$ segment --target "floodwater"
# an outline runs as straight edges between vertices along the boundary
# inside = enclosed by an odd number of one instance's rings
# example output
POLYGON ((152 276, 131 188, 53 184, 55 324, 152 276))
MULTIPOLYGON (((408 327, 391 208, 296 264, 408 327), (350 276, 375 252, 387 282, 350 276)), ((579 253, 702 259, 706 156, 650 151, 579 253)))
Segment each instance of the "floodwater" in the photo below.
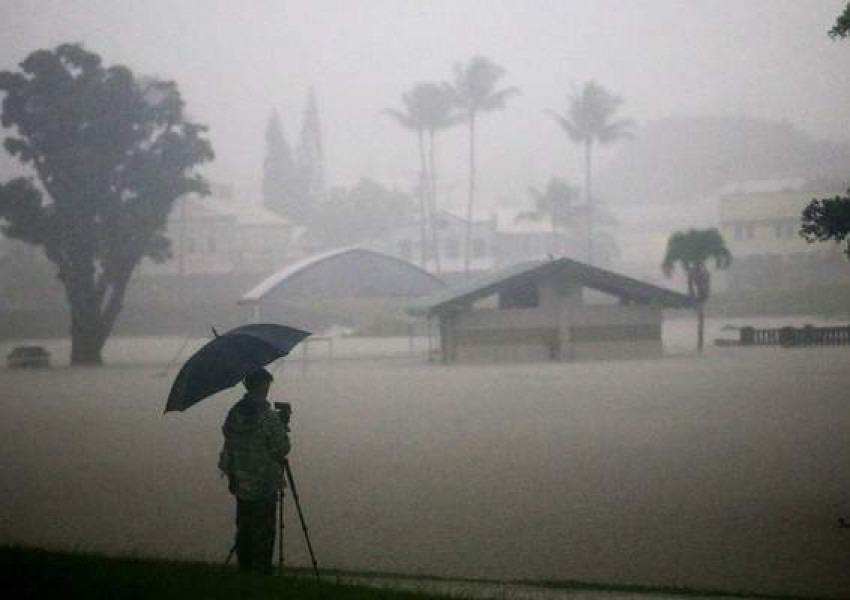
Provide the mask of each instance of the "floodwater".
MULTIPOLYGON (((429 349, 435 350, 439 342, 435 339, 429 341, 427 337, 411 337, 375 338, 342 335, 338 332, 329 331, 327 336, 324 332, 317 332, 298 347, 288 360, 293 361, 316 359, 411 358, 427 356, 429 349)), ((177 366, 212 337, 212 333, 206 338, 179 336, 135 337, 113 337, 108 340, 104 352, 104 359, 111 365, 160 365, 165 371, 177 366)), ((802 327, 807 324, 818 326, 843 326, 850 323, 850 317, 843 319, 814 316, 797 316, 793 317, 753 317, 722 319, 707 319, 705 326, 705 343, 710 352, 714 339, 738 339, 738 327, 776 328, 784 326, 802 327)), ((696 336, 696 320, 680 313, 677 318, 667 318, 663 323, 662 334, 666 355, 672 356, 694 352, 696 336)), ((0 340, 0 357, 4 357, 15 346, 30 344, 40 345, 50 351, 53 365, 67 366, 70 355, 70 341, 66 338, 58 339, 0 340)))
MULTIPOLYGON (((402 355, 393 360, 295 361, 276 370, 275 397, 293 403, 293 470, 320 567, 502 579, 581 580, 778 593, 846 595, 850 588, 850 530, 836 527, 838 516, 850 515, 850 368, 850 348, 709 348, 703 357, 687 353, 684 336, 676 353, 658 360, 445 367, 402 355)), ((232 541, 234 507, 216 470, 220 423, 239 390, 227 391, 182 414, 161 414, 174 371, 162 377, 162 365, 124 365, 98 369, 0 370, 4 412, 0 426, 0 541, 224 561, 232 541)), ((310 565, 291 497, 287 502, 285 545, 289 563, 310 565)))

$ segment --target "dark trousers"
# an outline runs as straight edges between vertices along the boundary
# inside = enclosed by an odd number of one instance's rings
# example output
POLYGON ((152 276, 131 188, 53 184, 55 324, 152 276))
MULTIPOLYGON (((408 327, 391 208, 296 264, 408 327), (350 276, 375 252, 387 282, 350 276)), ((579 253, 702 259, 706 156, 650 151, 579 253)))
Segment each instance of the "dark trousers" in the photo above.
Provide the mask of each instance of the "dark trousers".
POLYGON ((247 500, 237 499, 237 508, 236 523, 237 527, 236 544, 236 553, 240 570, 272 574, 273 570, 272 559, 274 550, 276 519, 277 496, 257 500, 247 500))

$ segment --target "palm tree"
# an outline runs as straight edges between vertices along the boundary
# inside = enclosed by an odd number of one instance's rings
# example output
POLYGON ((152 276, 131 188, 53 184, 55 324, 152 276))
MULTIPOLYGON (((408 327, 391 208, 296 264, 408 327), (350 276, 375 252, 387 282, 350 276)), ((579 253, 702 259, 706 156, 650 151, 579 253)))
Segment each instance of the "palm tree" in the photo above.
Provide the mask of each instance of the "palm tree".
POLYGON ((535 206, 533 211, 519 214, 516 219, 541 220, 546 217, 550 221, 552 233, 552 254, 562 253, 564 244, 559 242, 559 233, 566 227, 574 224, 575 211, 574 202, 577 195, 577 189, 562 178, 552 177, 547 184, 544 192, 534 187, 529 187, 529 193, 534 200, 535 206))
POLYGON ((453 82, 446 85, 452 96, 454 102, 469 125, 469 178, 465 251, 465 272, 468 278, 470 267, 472 215, 475 195, 476 169, 475 138, 477 113, 503 109, 508 98, 521 92, 516 86, 495 90, 498 81, 506 74, 505 69, 482 56, 475 56, 467 64, 455 63, 453 82))
POLYGON ((585 193, 588 210, 588 262, 593 265, 593 230, 594 212, 592 190, 592 154, 594 143, 606 145, 631 136, 630 128, 634 125, 631 119, 614 119, 615 114, 623 102, 620 97, 612 94, 596 82, 590 81, 580 89, 574 86, 573 93, 569 98, 567 110, 562 114, 552 111, 548 111, 550 115, 562 128, 573 142, 583 145, 585 150, 585 193))
POLYGON ((454 111, 454 107, 451 95, 445 86, 435 83, 425 83, 423 91, 425 110, 425 128, 428 132, 429 148, 430 194, 431 230, 433 251, 437 274, 441 273, 438 230, 439 232, 437 198, 437 174, 436 147, 437 133, 441 130, 451 127, 460 121, 454 111))
POLYGON ((699 352, 703 350, 704 328, 704 306, 710 295, 711 287, 711 276, 706 263, 713 258, 716 269, 726 269, 731 265, 732 257, 720 232, 715 228, 701 230, 690 229, 686 232, 676 232, 669 238, 666 252, 662 265, 662 270, 667 277, 671 276, 677 264, 686 273, 689 297, 695 302, 698 315, 698 338, 697 347, 699 352))
POLYGON ((426 250, 428 246, 426 227, 426 212, 429 216, 427 219, 430 223, 431 243, 437 272, 441 271, 440 262, 436 218, 436 132, 453 124, 455 120, 452 115, 452 101, 443 86, 435 83, 420 83, 401 95, 404 110, 386 109, 382 113, 392 118, 406 128, 416 132, 420 159, 420 207, 421 265, 425 267, 427 256, 426 250), (430 148, 426 149, 425 138, 427 133, 430 148))

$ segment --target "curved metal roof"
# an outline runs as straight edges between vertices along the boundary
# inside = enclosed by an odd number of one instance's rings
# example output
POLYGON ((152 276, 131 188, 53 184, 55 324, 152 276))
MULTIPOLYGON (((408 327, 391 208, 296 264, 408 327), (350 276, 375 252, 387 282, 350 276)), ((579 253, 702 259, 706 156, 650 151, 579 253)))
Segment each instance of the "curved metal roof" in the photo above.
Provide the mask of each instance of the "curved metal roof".
POLYGON ((373 250, 356 246, 348 246, 329 251, 309 257, 286 266, 271 275, 245 294, 238 300, 238 304, 251 304, 258 303, 279 288, 308 273, 315 270, 321 265, 327 265, 358 254, 367 261, 377 262, 384 261, 389 261, 402 267, 412 275, 433 284, 433 288, 446 289, 446 284, 441 279, 420 267, 398 257, 373 250))

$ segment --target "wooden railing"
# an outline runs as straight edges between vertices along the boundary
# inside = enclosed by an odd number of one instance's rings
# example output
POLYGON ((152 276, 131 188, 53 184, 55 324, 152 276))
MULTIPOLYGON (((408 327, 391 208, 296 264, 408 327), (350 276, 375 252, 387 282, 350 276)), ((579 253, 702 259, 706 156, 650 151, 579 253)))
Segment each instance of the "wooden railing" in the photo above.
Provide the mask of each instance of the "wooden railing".
POLYGON ((815 327, 810 324, 800 328, 790 327, 771 329, 758 329, 751 327, 741 327, 740 332, 740 339, 739 344, 743 346, 755 346, 778 345, 785 347, 810 346, 850 345, 850 326, 822 327, 815 327))

